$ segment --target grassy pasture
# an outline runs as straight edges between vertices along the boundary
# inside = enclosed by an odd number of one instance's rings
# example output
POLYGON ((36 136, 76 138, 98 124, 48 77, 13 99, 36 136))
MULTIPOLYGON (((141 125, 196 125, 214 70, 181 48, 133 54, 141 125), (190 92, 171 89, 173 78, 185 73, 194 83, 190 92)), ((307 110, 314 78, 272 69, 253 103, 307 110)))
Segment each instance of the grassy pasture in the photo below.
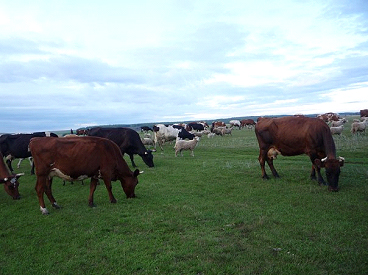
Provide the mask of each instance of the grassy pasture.
POLYGON ((95 191, 96 208, 88 208, 89 181, 83 185, 77 182, 63 186, 61 180, 54 179, 53 192, 56 200, 63 208, 59 210, 52 209, 46 197, 46 204, 51 214, 47 216, 41 215, 34 187, 36 178, 31 176, 28 162, 24 161, 19 171, 27 173, 20 179, 22 200, 14 201, 0 189, 1 224, 0 231, 0 274, 368 274, 368 134, 355 136, 350 135, 351 117, 343 135, 334 137, 338 154, 346 159, 340 178, 340 191, 336 193, 328 192, 327 186, 318 186, 316 182, 309 179, 311 165, 307 156, 285 157, 279 156, 274 165, 282 178, 262 181, 258 158, 258 145, 253 131, 245 129, 232 131, 234 135, 210 139, 203 137, 195 151, 195 158, 191 157, 189 151, 183 151, 184 156, 175 158, 172 144, 165 145, 163 154, 159 149, 154 156, 155 168, 147 168, 140 158, 136 156, 136 163, 143 172, 136 190, 137 198, 127 200, 119 183, 114 183, 113 191, 118 203, 110 204, 103 183, 95 191))

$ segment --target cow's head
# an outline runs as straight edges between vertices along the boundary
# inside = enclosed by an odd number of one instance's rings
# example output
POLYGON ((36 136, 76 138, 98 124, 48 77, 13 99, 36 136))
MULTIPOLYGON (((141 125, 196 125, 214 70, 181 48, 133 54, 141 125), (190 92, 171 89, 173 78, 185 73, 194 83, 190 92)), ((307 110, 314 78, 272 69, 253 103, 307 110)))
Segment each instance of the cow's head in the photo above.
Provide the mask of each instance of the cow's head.
POLYGON ((137 169, 133 172, 132 172, 131 176, 126 176, 122 179, 121 180, 121 184, 123 189, 125 193, 127 198, 135 198, 135 188, 138 183, 138 176, 141 172, 137 169))
POLYGON ((11 196, 14 200, 16 200, 20 199, 19 189, 18 191, 19 184, 18 180, 20 176, 24 175, 23 173, 21 174, 14 175, 4 178, 0 179, 0 183, 3 184, 4 184, 4 188, 7 194, 11 196))
POLYGON ((329 186, 329 190, 332 191, 337 192, 338 190, 338 182, 340 173, 340 169, 344 164, 344 158, 340 157, 337 159, 328 159, 327 157, 321 160, 317 159, 315 160, 315 164, 320 168, 325 168, 327 181, 329 186))
POLYGON ((148 167, 154 167, 153 159, 153 155, 151 150, 148 150, 142 154, 140 154, 140 155, 145 163, 148 167))

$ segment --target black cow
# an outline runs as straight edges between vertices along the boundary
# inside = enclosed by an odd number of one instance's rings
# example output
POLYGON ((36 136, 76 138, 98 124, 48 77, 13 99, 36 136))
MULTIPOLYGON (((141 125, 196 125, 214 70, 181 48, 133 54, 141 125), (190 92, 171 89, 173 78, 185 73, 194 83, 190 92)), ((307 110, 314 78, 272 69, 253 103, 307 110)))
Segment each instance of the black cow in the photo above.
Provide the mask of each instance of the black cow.
POLYGON ((88 133, 89 136, 96 136, 106 138, 111 140, 116 143, 119 147, 123 155, 126 153, 128 154, 131 160, 133 167, 136 167, 133 157, 134 154, 138 154, 143 160, 148 167, 154 167, 152 151, 145 148, 138 133, 130 128, 119 127, 115 128, 107 128, 97 127, 89 130, 88 133))
POLYGON ((153 131, 153 129, 148 126, 141 126, 141 131, 148 132, 149 131, 153 131))
POLYGON ((191 122, 193 123, 188 123, 187 126, 187 130, 191 131, 192 130, 199 131, 203 131, 204 129, 204 125, 199 123, 191 122))
POLYGON ((195 135, 191 133, 190 133, 186 130, 183 128, 179 130, 178 135, 179 138, 185 140, 183 139, 188 139, 193 140, 195 137, 195 135))
MULTIPOLYGON (((28 148, 30 140, 34 137, 44 137, 48 136, 53 137, 58 137, 58 135, 54 133, 46 132, 37 132, 30 134, 5 134, 0 137, 0 150, 4 157, 6 157, 6 162, 10 171, 13 172, 13 169, 11 163, 13 159, 18 158, 26 158, 31 157, 31 153, 28 148)), ((34 165, 32 165, 31 174, 34 174, 34 165)))

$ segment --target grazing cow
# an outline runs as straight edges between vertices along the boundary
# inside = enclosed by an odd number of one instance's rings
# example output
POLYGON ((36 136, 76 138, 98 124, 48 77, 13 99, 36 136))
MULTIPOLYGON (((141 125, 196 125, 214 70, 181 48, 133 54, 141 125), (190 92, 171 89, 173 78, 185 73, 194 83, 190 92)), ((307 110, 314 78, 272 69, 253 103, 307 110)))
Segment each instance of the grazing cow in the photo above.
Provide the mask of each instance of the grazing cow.
POLYGON ((42 214, 48 214, 43 197, 45 192, 53 207, 60 208, 52 194, 51 188, 53 177, 58 177, 70 181, 91 178, 89 200, 89 206, 94 207, 93 196, 99 179, 103 180, 107 189, 111 203, 116 203, 116 200, 112 193, 112 188, 111 181, 119 180, 127 198, 135 198, 135 188, 138 183, 139 170, 137 168, 133 173, 128 167, 118 146, 113 142, 107 139, 98 137, 88 137, 78 138, 72 137, 65 139, 55 139, 54 138, 33 138, 29 146, 33 156, 36 169, 37 182, 35 187, 39 201, 40 207, 42 214))
POLYGON ((120 127, 116 128, 105 128, 98 127, 89 129, 88 136, 94 136, 103 137, 111 140, 116 143, 119 147, 124 156, 125 153, 129 155, 133 167, 137 167, 134 161, 134 154, 138 154, 142 159, 148 167, 154 167, 152 151, 151 150, 147 150, 143 144, 139 135, 137 132, 129 128, 120 127))
POLYGON ((364 110, 360 110, 360 117, 368 117, 368 109, 362 109, 364 110))
POLYGON ((20 199, 19 189, 18 191, 19 184, 18 180, 21 175, 25 175, 23 173, 21 174, 15 174, 17 175, 10 174, 4 162, 3 156, 0 152, 0 159, 1 157, 0 164, 0 184, 4 184, 4 188, 7 194, 13 198, 15 200, 20 199))
POLYGON ((178 129, 172 126, 173 125, 166 126, 163 124, 158 124, 153 127, 153 128, 155 136, 155 144, 158 144, 160 147, 162 151, 163 149, 163 145, 165 141, 170 141, 178 139, 176 138, 183 139, 188 139, 193 140, 195 136, 194 134, 190 133, 186 130, 184 128, 178 129))
POLYGON ((241 126, 241 122, 238 120, 230 120, 229 124, 230 122, 230 127, 238 127, 240 130, 241 126))
POLYGON ((259 160, 261 166, 262 176, 265 179, 269 179, 264 169, 266 160, 274 176, 279 178, 279 176, 273 165, 273 161, 279 153, 285 156, 291 156, 303 154, 307 154, 312 162, 312 167, 311 178, 316 180, 316 170, 318 175, 317 179, 319 184, 326 184, 320 172, 320 168, 325 168, 327 180, 329 186, 329 190, 334 191, 338 191, 338 182, 340 171, 340 167, 345 163, 343 158, 336 159, 336 153, 335 144, 328 125, 321 120, 316 118, 300 117, 292 117, 272 118, 259 118, 255 130, 260 149, 259 160))
POLYGON ((242 128, 245 127, 249 128, 249 129, 255 126, 256 124, 254 120, 252 119, 244 119, 239 122, 241 122, 241 126, 242 128))
MULTIPOLYGON (((55 133, 45 132, 36 132, 32 134, 16 134, 12 135, 8 134, 0 136, 0 145, 1 153, 6 157, 6 161, 9 168, 12 173, 13 169, 11 163, 13 159, 18 158, 26 158, 31 157, 31 153, 29 152, 28 147, 31 138, 36 137, 47 137, 45 136, 54 137, 59 137, 55 133)), ((34 167, 32 164, 31 174, 34 174, 34 167)))

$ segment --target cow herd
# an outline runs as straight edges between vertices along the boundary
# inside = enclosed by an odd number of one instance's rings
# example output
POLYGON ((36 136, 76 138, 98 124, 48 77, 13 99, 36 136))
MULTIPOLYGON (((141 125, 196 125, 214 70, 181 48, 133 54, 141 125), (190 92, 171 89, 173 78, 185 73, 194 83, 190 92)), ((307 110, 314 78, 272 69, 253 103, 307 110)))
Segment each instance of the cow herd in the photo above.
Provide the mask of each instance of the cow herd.
MULTIPOLYGON (((293 116, 277 118, 258 118, 257 123, 250 119, 246 120, 231 120, 228 128, 224 122, 219 121, 213 122, 210 126, 204 122, 171 125, 157 124, 152 127, 144 126, 145 137, 141 138, 140 134, 133 129, 121 127, 115 128, 106 128, 98 127, 86 130, 79 130, 76 135, 60 138, 55 134, 46 132, 41 132, 30 134, 4 134, 0 136, 0 156, 3 160, 0 164, 0 183, 4 184, 5 191, 14 199, 20 199, 18 188, 20 174, 12 174, 13 169, 11 163, 12 159, 33 157, 31 174, 35 173, 37 177, 36 190, 42 214, 48 214, 44 200, 45 193, 53 207, 59 207, 52 193, 52 181, 54 176, 70 181, 91 178, 89 200, 89 205, 94 206, 93 195, 99 180, 103 180, 108 192, 110 202, 116 202, 111 189, 111 181, 120 181, 127 198, 135 198, 135 188, 138 183, 138 176, 141 172, 137 169, 131 171, 123 157, 125 153, 129 156, 133 167, 136 168, 133 155, 139 155, 148 167, 154 167, 153 156, 152 152, 156 150, 156 144, 162 149, 165 142, 175 141, 175 156, 185 150, 191 150, 192 157, 201 136, 206 135, 210 138, 214 135, 229 135, 234 127, 240 129, 246 127, 254 129, 259 146, 259 161, 261 168, 262 178, 268 179, 265 169, 266 162, 275 178, 279 176, 273 164, 278 155, 289 156, 304 154, 308 155, 312 164, 311 178, 317 180, 319 184, 326 184, 320 172, 321 168, 325 168, 327 183, 330 191, 338 191, 338 184, 340 169, 344 164, 344 158, 336 156, 335 142, 332 136, 337 127, 342 127, 346 121, 334 114, 330 113, 315 118, 301 116, 293 116), (148 138, 152 141, 153 150, 146 149, 148 138), (150 137, 151 131, 155 138, 150 137)), ((353 123, 368 125, 368 118, 364 120, 353 123)))

